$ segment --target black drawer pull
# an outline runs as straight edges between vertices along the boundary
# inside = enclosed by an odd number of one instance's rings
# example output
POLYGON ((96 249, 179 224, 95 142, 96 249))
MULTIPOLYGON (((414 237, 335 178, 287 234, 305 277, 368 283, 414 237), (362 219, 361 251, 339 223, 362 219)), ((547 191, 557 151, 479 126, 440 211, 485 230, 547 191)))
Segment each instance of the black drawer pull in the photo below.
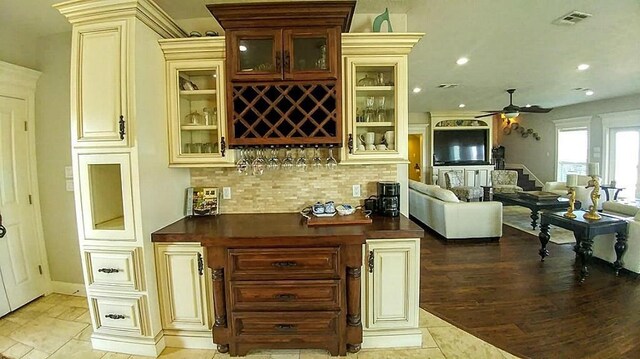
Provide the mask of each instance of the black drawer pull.
POLYGON ((297 295, 293 294, 277 294, 273 296, 276 299, 285 301, 289 301, 297 299, 297 295))
POLYGON ((119 314, 109 314, 105 315, 105 318, 114 319, 123 319, 127 318, 123 315, 119 314))
POLYGON ((277 324, 276 326, 275 324, 275 329, 281 331, 294 331, 296 330, 296 326, 292 324, 277 324))
POLYGON ((101 268, 97 270, 99 271, 97 272, 109 274, 114 273, 119 273, 120 271, 119 269, 111 268, 101 268))
POLYGON ((297 266, 297 263, 292 261, 283 261, 279 262, 274 262, 273 261, 272 266, 280 268, 286 268, 293 267, 297 266))

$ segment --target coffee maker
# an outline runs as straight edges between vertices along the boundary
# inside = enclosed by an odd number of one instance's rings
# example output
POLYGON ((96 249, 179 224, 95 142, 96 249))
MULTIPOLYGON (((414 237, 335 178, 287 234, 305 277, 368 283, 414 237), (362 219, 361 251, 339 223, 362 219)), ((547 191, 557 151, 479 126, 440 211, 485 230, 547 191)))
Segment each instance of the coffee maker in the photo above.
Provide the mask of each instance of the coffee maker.
POLYGON ((377 183, 377 212, 383 216, 396 217, 400 215, 400 184, 397 182, 384 181, 377 183))

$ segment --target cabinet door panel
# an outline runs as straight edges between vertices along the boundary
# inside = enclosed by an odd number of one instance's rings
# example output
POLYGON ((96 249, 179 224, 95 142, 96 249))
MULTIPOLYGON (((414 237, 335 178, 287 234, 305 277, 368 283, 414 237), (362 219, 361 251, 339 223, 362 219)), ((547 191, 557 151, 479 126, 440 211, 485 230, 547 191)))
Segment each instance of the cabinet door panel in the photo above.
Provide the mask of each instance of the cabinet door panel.
POLYGON ((283 61, 284 79, 307 80, 317 80, 322 79, 326 80, 337 79, 339 71, 339 53, 337 56, 335 51, 339 51, 338 42, 339 28, 316 29, 315 30, 289 29, 283 31, 284 45, 283 61))
POLYGON ((367 240, 366 255, 373 257, 373 272, 369 271, 366 279, 364 310, 366 314, 365 325, 366 329, 403 328, 417 327, 418 290, 419 284, 418 270, 419 260, 419 239, 411 239, 407 240, 367 240))
POLYGON ((212 326, 209 316, 207 290, 206 270, 202 247, 198 245, 186 245, 175 244, 171 245, 156 245, 156 262, 162 312, 163 329, 190 330, 208 332, 212 326))
POLYGON ((72 112, 75 124, 74 145, 79 146, 127 146, 128 142, 127 138, 129 117, 127 111, 127 21, 114 21, 96 25, 78 26, 74 31, 74 47, 77 47, 73 61, 72 82, 72 112), (124 123, 121 129, 121 118, 124 123))
POLYGON ((277 80, 282 79, 283 54, 282 53, 282 30, 262 30, 258 32, 254 30, 240 31, 234 31, 230 30, 226 34, 230 39, 227 43, 227 64, 228 74, 232 80, 242 81, 277 80))

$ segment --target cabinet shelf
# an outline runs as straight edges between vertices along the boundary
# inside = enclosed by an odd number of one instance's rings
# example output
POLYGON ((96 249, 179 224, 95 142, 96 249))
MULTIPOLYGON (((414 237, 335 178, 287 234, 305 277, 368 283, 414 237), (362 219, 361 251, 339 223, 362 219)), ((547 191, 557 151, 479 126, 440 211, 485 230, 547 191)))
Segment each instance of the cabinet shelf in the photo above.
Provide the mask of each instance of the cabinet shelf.
POLYGON ((213 125, 181 125, 181 130, 186 131, 191 131, 210 130, 217 130, 219 126, 213 125))
POLYGON ((395 123, 391 122, 357 122, 356 125, 356 127, 393 127, 395 123))
POLYGON ((205 89, 201 90, 180 90, 180 95, 192 96, 205 95, 214 95, 218 92, 217 91, 216 89, 205 89))
POLYGON ((100 223, 95 224, 95 229, 98 230, 120 230, 125 227, 123 226, 125 225, 123 216, 122 216, 100 223))
POLYGON ((355 90, 358 92, 372 92, 381 93, 379 92, 388 93, 393 93, 394 91, 394 86, 355 86, 355 90))

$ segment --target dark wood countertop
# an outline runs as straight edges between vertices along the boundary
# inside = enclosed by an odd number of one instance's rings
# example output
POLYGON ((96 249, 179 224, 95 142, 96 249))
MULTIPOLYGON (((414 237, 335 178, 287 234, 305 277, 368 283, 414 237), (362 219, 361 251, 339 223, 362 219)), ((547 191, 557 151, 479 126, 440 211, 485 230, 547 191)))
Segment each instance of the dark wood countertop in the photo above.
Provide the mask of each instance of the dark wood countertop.
POLYGON ((394 217, 388 217, 374 216, 372 224, 360 225, 345 225, 308 227, 303 217, 297 213, 280 213, 278 214, 225 214, 216 216, 194 217, 186 217, 158 230, 152 234, 152 242, 201 242, 205 247, 208 243, 216 245, 224 241, 226 245, 243 246, 253 244, 252 240, 260 239, 261 244, 272 244, 277 245, 279 240, 286 239, 298 239, 302 241, 315 240, 324 243, 331 238, 339 238, 356 243, 369 238, 383 239, 424 237, 423 229, 404 216, 394 217))

